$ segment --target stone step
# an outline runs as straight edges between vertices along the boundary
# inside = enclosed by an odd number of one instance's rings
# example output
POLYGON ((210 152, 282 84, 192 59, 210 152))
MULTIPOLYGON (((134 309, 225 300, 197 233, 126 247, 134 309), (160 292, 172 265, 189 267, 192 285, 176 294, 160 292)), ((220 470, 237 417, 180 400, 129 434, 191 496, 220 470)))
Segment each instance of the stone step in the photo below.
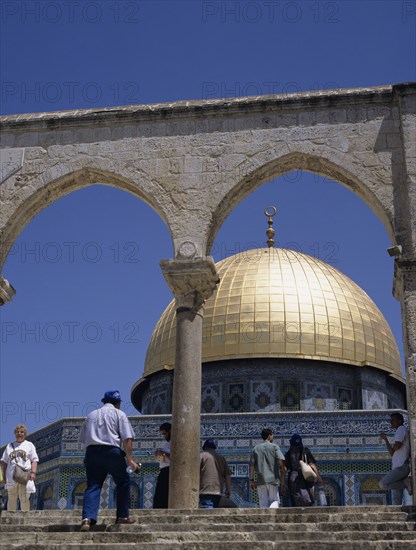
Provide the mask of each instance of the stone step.
MULTIPOLYGON (((405 511, 383 512, 364 512, 357 508, 354 513, 324 513, 316 514, 308 509, 298 509, 294 512, 288 513, 284 509, 265 514, 259 514, 251 513, 234 515, 218 513, 193 514, 189 512, 181 514, 153 514, 131 513, 131 516, 136 518, 138 523, 142 523, 159 525, 169 523, 228 523, 232 524, 245 523, 253 523, 257 524, 274 522, 275 523, 324 522, 337 521, 335 522, 366 521, 404 521, 409 516, 405 511)), ((28 513, 23 514, 19 512, 6 513, 2 517, 2 525, 40 525, 45 523, 45 516, 28 513)), ((80 512, 76 515, 64 513, 60 514, 47 514, 47 524, 68 524, 79 523, 81 518, 80 512)), ((99 514, 99 521, 108 524, 114 523, 114 511, 111 516, 99 514)))
POLYGON ((114 525, 115 510, 100 510, 99 522, 90 532, 80 533, 80 511, 60 511, 2 512, 0 522, 0 550, 46 550, 86 550, 90 549, 119 550, 134 548, 138 550, 225 550, 281 550, 283 542, 285 550, 310 550, 311 543, 323 550, 391 550, 416 548, 416 536, 415 507, 371 507, 339 508, 320 508, 243 509, 185 510, 132 510, 131 514, 138 522, 132 525, 114 525))
MULTIPOLYGON (((376 531, 359 532, 355 531, 347 531, 340 533, 330 532, 326 533, 296 530, 284 532, 276 531, 264 531, 231 533, 227 531, 219 531, 209 537, 224 542, 250 541, 254 542, 303 541, 335 542, 342 541, 375 541, 404 540, 415 541, 416 534, 413 530, 392 532, 376 531)), ((121 542, 125 543, 168 542, 200 542, 204 538, 199 531, 167 531, 162 533, 142 532, 113 532, 31 533, 30 540, 35 544, 44 544, 48 548, 50 544, 65 543, 85 543, 108 544, 121 542)), ((0 544, 13 543, 18 543, 30 538, 29 534, 15 533, 0 533, 0 544)))
MULTIPOLYGON (((120 531, 118 530, 137 532, 152 532, 177 531, 184 532, 188 530, 199 530, 205 532, 227 531, 231 532, 248 531, 298 530, 328 532, 335 530, 341 532, 345 530, 353 530, 364 531, 371 530, 375 531, 404 530, 413 530, 414 522, 406 521, 405 517, 398 521, 359 521, 343 522, 339 521, 317 522, 312 519, 308 521, 303 521, 285 522, 281 521, 273 522, 219 523, 208 521, 167 523, 169 522, 151 523, 144 523, 139 521, 131 525, 118 526, 111 522, 99 522, 92 530, 97 531, 120 531)), ((79 531, 81 521, 62 524, 55 523, 43 524, 1 524, 2 533, 23 532, 74 532, 79 531)))
MULTIPOLYGON (((97 550, 97 548, 116 550, 129 550, 134 548, 136 550, 224 550, 224 542, 216 539, 208 542, 172 542, 160 543, 162 542, 130 543, 113 543, 97 546, 95 542, 73 543, 52 543, 48 545, 47 550, 97 550)), ((391 540, 392 541, 363 541, 365 542, 353 541, 327 542, 323 541, 319 542, 319 550, 393 550, 414 548, 414 546, 409 545, 409 541, 391 540)), ((239 541, 235 542, 227 543, 227 550, 265 550, 265 542, 247 542, 239 541)), ((15 549, 24 550, 45 550, 45 545, 31 542, 14 543, 0 544, 0 550, 11 550, 15 549)), ((295 542, 285 542, 284 547, 285 550, 311 550, 310 541, 304 541, 295 542)), ((267 550, 282 550, 282 542, 267 542, 267 550)))
MULTIPOLYGON (((282 507, 278 509, 263 508, 209 509, 198 509, 194 510, 184 509, 131 509, 131 515, 167 517, 172 516, 190 515, 195 516, 205 515, 226 517, 227 516, 237 517, 240 516, 258 515, 273 516, 277 514, 295 514, 308 512, 314 515, 328 514, 329 513, 334 514, 353 515, 358 512, 375 514, 386 513, 390 514, 394 512, 407 512, 416 511, 416 507, 412 506, 351 506, 347 507, 335 506, 329 506, 325 507, 314 507, 296 508, 282 507)), ((2 511, 2 518, 15 516, 36 517, 50 517, 80 518, 81 510, 57 510, 33 510, 23 514, 19 511, 2 511)), ((115 509, 103 509, 99 511, 100 517, 115 517, 115 509)))
MULTIPOLYGON (((264 508, 255 507, 247 508, 219 508, 209 509, 199 508, 194 510, 188 509, 147 509, 143 508, 139 509, 132 508, 130 513, 139 513, 143 515, 157 515, 161 516, 190 514, 197 515, 215 514, 230 515, 264 514, 266 515, 284 512, 287 513, 295 513, 299 510, 306 510, 313 511, 317 514, 322 513, 354 513, 358 509, 364 512, 378 512, 388 513, 398 511, 404 511, 414 507, 408 506, 371 506, 329 507, 331 506, 321 507, 316 506, 312 507, 296 507, 264 508)), ((57 515, 78 516, 81 509, 71 510, 66 509, 62 510, 52 509, 50 510, 33 510, 24 513, 29 516, 32 515, 57 515)), ((104 516, 111 516, 115 514, 115 509, 100 509, 100 514, 104 516)), ((15 514, 20 515, 21 511, 10 511, 4 510, 2 514, 15 514)))

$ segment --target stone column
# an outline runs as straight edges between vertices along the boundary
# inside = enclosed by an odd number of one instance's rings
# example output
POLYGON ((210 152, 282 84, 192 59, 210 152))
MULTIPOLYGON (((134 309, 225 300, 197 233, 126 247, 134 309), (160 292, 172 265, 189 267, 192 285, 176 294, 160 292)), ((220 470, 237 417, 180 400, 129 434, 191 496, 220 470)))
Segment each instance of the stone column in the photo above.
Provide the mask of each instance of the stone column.
POLYGON ((395 260, 395 283, 394 290, 396 297, 401 301, 404 346, 404 354, 406 370, 406 384, 411 450, 411 462, 413 486, 413 502, 416 506, 416 260, 403 260, 395 260))
POLYGON ((416 504, 416 144, 415 140, 416 120, 416 86, 395 85, 393 89, 396 95, 399 114, 400 126, 401 148, 399 152, 392 146, 392 165, 394 200, 395 234, 395 243, 400 246, 395 262, 395 272, 394 293, 401 303, 406 374, 407 404, 409 419, 411 450, 411 459, 413 486, 413 503, 416 504))
POLYGON ((0 306, 4 305, 7 302, 11 301, 13 296, 16 294, 16 290, 13 287, 7 280, 0 276, 0 306))
POLYGON ((166 280, 175 296, 176 304, 176 353, 174 369, 172 419, 171 462, 170 469, 169 508, 182 509, 197 509, 199 504, 200 431, 201 387, 202 319, 203 302, 211 296, 219 280, 211 257, 192 260, 161 260, 161 267, 166 280))

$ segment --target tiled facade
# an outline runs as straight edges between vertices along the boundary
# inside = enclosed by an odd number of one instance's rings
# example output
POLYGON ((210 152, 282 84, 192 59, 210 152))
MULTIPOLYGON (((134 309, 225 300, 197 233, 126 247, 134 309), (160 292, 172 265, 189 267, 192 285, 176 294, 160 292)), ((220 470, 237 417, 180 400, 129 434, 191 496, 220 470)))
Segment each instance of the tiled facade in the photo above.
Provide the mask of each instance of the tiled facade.
MULTIPOLYGON (((357 505, 367 503, 391 503, 391 494, 378 489, 378 480, 391 468, 389 456, 379 436, 380 431, 391 433, 389 420, 392 410, 365 411, 258 413, 245 413, 201 415, 201 438, 213 438, 218 442, 218 451, 226 457, 232 471, 232 487, 233 497, 240 506, 256 506, 257 494, 249 489, 249 458, 252 447, 260 441, 260 432, 263 427, 271 427, 275 434, 275 442, 287 451, 290 436, 295 432, 302 433, 305 445, 310 447, 317 460, 324 482, 328 503, 332 505, 357 505)), ((86 481, 83 459, 84 450, 77 440, 83 418, 72 418, 58 421, 32 434, 29 438, 36 446, 40 459, 37 481, 37 492, 33 498, 32 507, 39 509, 65 509, 80 508, 86 481)), ((153 453, 160 444, 159 426, 168 416, 139 416, 130 418, 135 432, 134 455, 143 465, 141 474, 132 476, 131 508, 151 508, 158 466, 153 453)), ((108 478, 102 492, 101 503, 102 508, 115 508, 115 488, 112 479, 108 478)))
MULTIPOLYGON (((404 384, 390 377, 388 373, 374 368, 358 367, 327 361, 283 359, 239 359, 202 364, 202 412, 207 414, 220 413, 299 411, 328 411, 361 409, 372 410, 395 408, 405 408, 404 393, 404 384)), ((148 388, 143 391, 143 403, 141 411, 145 414, 170 414, 172 405, 172 371, 161 371, 150 376, 148 388)))

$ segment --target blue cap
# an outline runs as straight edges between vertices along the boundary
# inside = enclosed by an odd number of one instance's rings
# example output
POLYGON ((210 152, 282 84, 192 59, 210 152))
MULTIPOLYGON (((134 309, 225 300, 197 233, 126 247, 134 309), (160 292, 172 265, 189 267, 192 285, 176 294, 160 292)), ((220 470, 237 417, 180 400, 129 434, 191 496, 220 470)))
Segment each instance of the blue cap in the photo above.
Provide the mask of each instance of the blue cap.
POLYGON ((119 390, 111 390, 105 392, 104 397, 100 400, 104 403, 112 401, 118 402, 122 402, 121 397, 119 390))
POLYGON ((216 449, 217 447, 213 439, 207 439, 204 443, 202 448, 204 449, 207 448, 216 449))
POLYGON ((298 446, 302 446, 302 438, 299 434, 295 434, 291 437, 290 441, 290 445, 298 446))

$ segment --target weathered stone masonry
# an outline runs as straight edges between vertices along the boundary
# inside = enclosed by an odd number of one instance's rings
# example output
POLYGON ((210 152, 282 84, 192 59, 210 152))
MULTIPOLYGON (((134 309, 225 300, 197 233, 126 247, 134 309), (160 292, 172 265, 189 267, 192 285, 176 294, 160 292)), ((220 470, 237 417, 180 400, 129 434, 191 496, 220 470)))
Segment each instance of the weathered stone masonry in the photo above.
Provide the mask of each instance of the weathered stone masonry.
MULTIPOLYGON (((215 236, 225 218, 242 199, 263 183, 292 170, 311 171, 340 182, 361 197, 375 212, 384 225, 394 245, 400 245, 396 256, 395 293, 402 305, 409 416, 412 435, 412 462, 416 470, 416 88, 415 82, 390 86, 224 100, 190 101, 167 104, 6 116, 1 118, 0 269, 13 243, 27 223, 45 207, 72 191, 95 183, 108 184, 127 191, 151 205, 166 224, 172 236, 174 261, 170 264, 170 272, 180 272, 182 280, 175 292, 179 313, 188 319, 178 333, 177 349, 184 368, 200 370, 200 356, 186 353, 190 344, 201 337, 199 299, 208 297, 215 287, 216 275, 208 255, 215 236), (180 303, 189 301, 190 291, 194 299, 185 311, 180 303), (207 276, 201 280, 201 268, 207 276)), ((184 415, 176 436, 187 443, 181 454, 194 455, 199 444, 195 427, 199 420, 199 405, 194 402, 191 414, 184 415)), ((192 393, 199 393, 200 374, 195 373, 193 390, 179 391, 172 415, 184 413, 192 393)), ((0 304, 13 297, 13 288, 0 278, 0 304)), ((188 471, 190 490, 197 485, 198 470, 188 471)))

